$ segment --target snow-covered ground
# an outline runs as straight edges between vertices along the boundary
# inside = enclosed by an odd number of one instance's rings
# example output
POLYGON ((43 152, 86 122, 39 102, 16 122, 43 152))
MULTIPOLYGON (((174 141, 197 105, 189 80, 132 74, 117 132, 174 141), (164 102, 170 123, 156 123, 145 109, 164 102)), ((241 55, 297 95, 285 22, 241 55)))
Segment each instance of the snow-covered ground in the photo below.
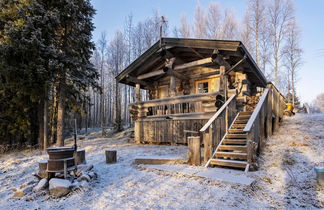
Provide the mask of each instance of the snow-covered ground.
POLYGON ((36 180, 31 174, 39 169, 37 162, 48 156, 35 151, 27 151, 2 155, 0 159, 0 209, 126 209, 158 208, 177 209, 205 209, 238 208, 242 209, 267 208, 324 208, 324 187, 316 186, 314 167, 316 163, 324 162, 324 115, 300 115, 285 119, 278 133, 270 138, 266 147, 260 158, 260 170, 256 172, 249 172, 248 176, 257 180, 250 186, 220 182, 213 180, 156 170, 145 169, 132 164, 135 157, 141 156, 160 155, 185 156, 187 151, 186 146, 146 145, 137 145, 131 142, 126 138, 99 138, 80 141, 81 147, 85 147, 87 162, 94 165, 95 169, 99 176, 98 180, 91 183, 89 190, 72 192, 66 197, 59 199, 53 198, 45 193, 28 195, 21 198, 13 198, 14 193, 12 189, 36 180), (109 149, 117 150, 118 161, 116 164, 106 165, 104 151, 109 149))

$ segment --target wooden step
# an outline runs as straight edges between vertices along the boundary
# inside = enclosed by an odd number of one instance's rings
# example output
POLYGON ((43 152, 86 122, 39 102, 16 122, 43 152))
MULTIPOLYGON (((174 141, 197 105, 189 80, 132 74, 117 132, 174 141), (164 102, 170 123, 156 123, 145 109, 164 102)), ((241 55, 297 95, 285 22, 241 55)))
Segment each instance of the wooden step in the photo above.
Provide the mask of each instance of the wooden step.
POLYGON ((242 119, 244 120, 238 119, 236 120, 235 120, 234 124, 246 124, 248 121, 248 119, 242 119))
POLYGON ((239 128, 244 129, 246 125, 247 124, 233 124, 231 128, 235 128, 235 129, 239 128))
POLYGON ((218 151, 226 150, 230 150, 239 151, 246 152, 247 150, 247 146, 235 145, 220 145, 218 151))
POLYGON ((246 139, 224 139, 223 144, 227 144, 240 145, 246 145, 247 142, 246 139))
POLYGON ((247 138, 247 134, 227 134, 226 137, 226 139, 234 139, 232 138, 239 139, 246 139, 247 138))
POLYGON ((225 152, 221 151, 223 152, 216 152, 215 156, 217 157, 230 158, 241 159, 246 160, 247 158, 247 153, 243 153, 231 152, 225 152))
POLYGON ((242 120, 246 119, 247 120, 252 116, 249 115, 239 115, 237 119, 242 120))
POLYGON ((246 111, 243 111, 239 112, 239 115, 252 115, 252 112, 247 111, 245 112, 246 111))
POLYGON ((217 159, 211 159, 211 162, 210 162, 212 165, 225 166, 229 167, 240 168, 244 169, 246 167, 247 163, 246 161, 229 160, 217 159))
POLYGON ((231 128, 230 130, 229 128, 229 133, 231 134, 240 133, 244 133, 242 134, 247 133, 242 130, 244 129, 241 129, 231 128))

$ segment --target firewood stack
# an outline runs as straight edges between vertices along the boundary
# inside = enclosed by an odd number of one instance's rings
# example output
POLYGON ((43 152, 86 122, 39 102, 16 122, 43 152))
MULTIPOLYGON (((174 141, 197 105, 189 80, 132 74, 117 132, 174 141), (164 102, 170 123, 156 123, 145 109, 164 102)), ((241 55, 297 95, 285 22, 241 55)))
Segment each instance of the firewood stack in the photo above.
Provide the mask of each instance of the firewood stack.
POLYGON ((245 107, 246 107, 246 111, 252 111, 254 110, 256 106, 259 101, 260 96, 256 95, 258 96, 247 96, 247 101, 245 107))

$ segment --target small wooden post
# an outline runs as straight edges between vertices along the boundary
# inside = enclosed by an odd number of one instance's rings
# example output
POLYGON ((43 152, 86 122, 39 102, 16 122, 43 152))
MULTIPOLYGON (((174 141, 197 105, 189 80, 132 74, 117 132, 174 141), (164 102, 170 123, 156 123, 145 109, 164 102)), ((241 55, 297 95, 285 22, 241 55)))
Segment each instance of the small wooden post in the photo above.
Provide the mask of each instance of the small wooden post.
POLYGON ((200 137, 198 136, 191 136, 189 137, 188 138, 188 150, 189 156, 188 163, 192 165, 200 165, 201 163, 201 154, 200 137))
POLYGON ((117 151, 115 150, 107 150, 105 151, 106 159, 106 163, 116 163, 117 161, 117 151))
POLYGON ((83 149, 78 149, 80 150, 76 150, 78 151, 74 153, 74 157, 76 165, 83 164, 87 163, 86 162, 85 155, 85 150, 83 149))
POLYGON ((47 168, 47 160, 43 160, 38 162, 39 166, 39 170, 38 175, 43 178, 47 178, 47 170, 46 172, 47 168))
POLYGON ((208 163, 206 162, 211 158, 212 154, 212 142, 211 133, 209 132, 211 128, 210 126, 208 132, 203 133, 204 150, 204 163, 208 163))

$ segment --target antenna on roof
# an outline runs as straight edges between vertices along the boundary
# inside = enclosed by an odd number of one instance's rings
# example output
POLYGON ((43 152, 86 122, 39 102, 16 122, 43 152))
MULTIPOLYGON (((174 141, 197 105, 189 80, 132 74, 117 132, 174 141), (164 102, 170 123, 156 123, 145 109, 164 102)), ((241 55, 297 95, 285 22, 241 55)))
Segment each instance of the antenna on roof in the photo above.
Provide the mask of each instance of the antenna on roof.
POLYGON ((161 16, 160 32, 160 47, 162 47, 162 43, 163 29, 163 25, 167 23, 167 21, 164 16, 161 16))

